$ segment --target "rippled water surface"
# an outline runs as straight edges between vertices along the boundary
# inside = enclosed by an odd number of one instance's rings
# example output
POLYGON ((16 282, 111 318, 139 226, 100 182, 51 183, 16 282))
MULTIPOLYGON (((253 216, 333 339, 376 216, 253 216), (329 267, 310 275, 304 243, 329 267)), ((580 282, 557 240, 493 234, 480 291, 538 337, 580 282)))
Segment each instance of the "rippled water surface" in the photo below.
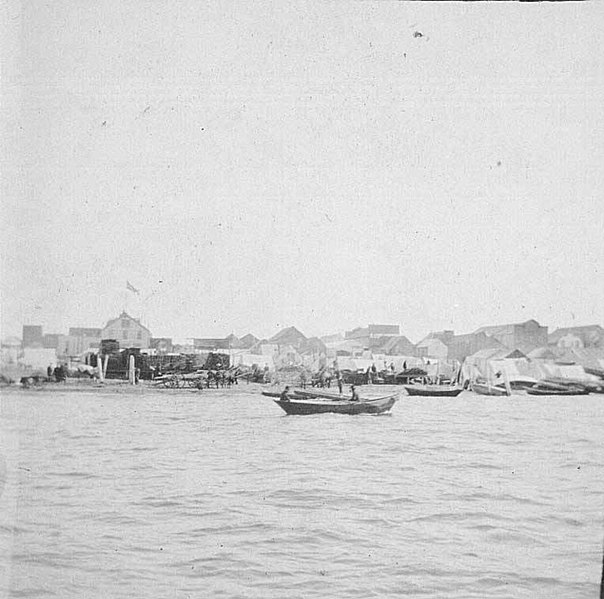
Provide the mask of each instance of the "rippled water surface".
POLYGON ((604 396, 545 398, 525 396, 490 398, 465 393, 456 399, 401 398, 389 416, 287 416, 270 400, 243 386, 233 391, 138 391, 134 393, 10 391, 2 396, 2 455, 0 469, 5 484, 0 503, 0 547, 5 551, 0 566, 0 588, 9 597, 112 598, 259 597, 293 598, 418 596, 440 598, 597 597, 602 565, 604 474, 604 396))

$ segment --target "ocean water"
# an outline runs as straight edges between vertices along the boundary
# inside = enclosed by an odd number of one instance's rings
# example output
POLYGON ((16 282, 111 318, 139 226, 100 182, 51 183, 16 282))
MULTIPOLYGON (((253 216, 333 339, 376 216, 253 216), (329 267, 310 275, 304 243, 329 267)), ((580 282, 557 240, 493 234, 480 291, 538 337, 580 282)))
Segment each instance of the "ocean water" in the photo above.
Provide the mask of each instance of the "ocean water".
POLYGON ((465 392, 456 399, 402 397, 389 416, 288 416, 253 387, 239 386, 235 391, 141 390, 134 393, 11 391, 2 395, 2 436, 0 464, 0 596, 15 598, 219 598, 357 598, 406 596, 432 598, 589 598, 598 596, 604 535, 604 396, 488 398, 465 392))

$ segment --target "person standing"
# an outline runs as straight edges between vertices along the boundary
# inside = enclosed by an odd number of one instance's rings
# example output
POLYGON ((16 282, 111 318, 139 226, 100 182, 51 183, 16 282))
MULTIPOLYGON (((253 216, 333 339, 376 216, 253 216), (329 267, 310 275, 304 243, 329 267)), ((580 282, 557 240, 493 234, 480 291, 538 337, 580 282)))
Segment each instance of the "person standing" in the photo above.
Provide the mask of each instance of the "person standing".
POLYGON ((336 374, 337 378, 337 383, 340 395, 341 394, 343 393, 343 380, 341 372, 338 370, 336 374))

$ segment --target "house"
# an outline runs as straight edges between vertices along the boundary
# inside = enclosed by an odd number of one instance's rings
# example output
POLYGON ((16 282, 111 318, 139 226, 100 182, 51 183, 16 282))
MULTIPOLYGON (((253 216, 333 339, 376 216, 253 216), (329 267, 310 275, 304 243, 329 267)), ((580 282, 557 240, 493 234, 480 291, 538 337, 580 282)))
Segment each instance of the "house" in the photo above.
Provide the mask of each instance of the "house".
POLYGON ((441 360, 446 360, 448 357, 448 347, 441 339, 430 334, 415 346, 415 352, 418 357, 433 358, 441 360))
POLYGON ((268 343, 278 345, 290 345, 297 349, 303 345, 308 340, 295 326, 290 326, 280 331, 268 340, 268 343))
POLYGON ((193 338, 193 345, 196 351, 212 351, 221 350, 238 349, 243 347, 242 342, 233 333, 224 338, 193 338))
POLYGON ((455 360, 461 363, 467 357, 481 350, 500 349, 504 347, 501 343, 494 338, 487 335, 483 332, 457 335, 451 330, 443 330, 445 331, 433 332, 416 345, 417 355, 421 357, 430 357, 451 360, 455 360), (446 354, 442 347, 430 339, 440 341, 447 349, 446 354))
POLYGON ((370 344, 373 353, 379 353, 391 356, 411 356, 415 355, 415 346, 405 335, 395 335, 393 336, 383 336, 373 340, 370 344))
POLYGON ((151 340, 151 332, 136 319, 133 318, 124 311, 116 318, 108 321, 101 331, 101 339, 114 339, 119 342, 121 348, 134 348, 149 349, 151 340))
POLYGON ((448 345, 449 350, 448 359, 463 362, 465 358, 481 350, 500 349, 504 347, 498 340, 482 332, 478 333, 474 333, 458 335, 453 335, 442 340, 448 345))
POLYGON ((399 325, 388 325, 370 324, 366 327, 358 327, 345 333, 345 339, 356 340, 368 344, 370 340, 385 336, 396 336, 400 335, 400 329, 399 325))
POLYGON ((599 325, 587 325, 583 326, 562 328, 557 329, 549 335, 548 344, 562 349, 567 348, 600 348, 604 347, 604 329, 599 325))
POLYGON ((306 355, 315 357, 326 356, 327 354, 327 347, 321 339, 317 337, 308 338, 304 343, 302 343, 299 349, 301 355, 306 355))
POLYGON ((501 325, 480 327, 474 334, 483 333, 494 338, 506 347, 513 349, 518 348, 525 352, 529 352, 533 349, 547 345, 548 341, 548 327, 542 326, 534 319, 530 319, 525 322, 501 325))
POLYGON ((247 349, 249 349, 255 345, 259 340, 257 337, 250 333, 249 333, 245 335, 240 339, 242 346, 242 348, 247 349))

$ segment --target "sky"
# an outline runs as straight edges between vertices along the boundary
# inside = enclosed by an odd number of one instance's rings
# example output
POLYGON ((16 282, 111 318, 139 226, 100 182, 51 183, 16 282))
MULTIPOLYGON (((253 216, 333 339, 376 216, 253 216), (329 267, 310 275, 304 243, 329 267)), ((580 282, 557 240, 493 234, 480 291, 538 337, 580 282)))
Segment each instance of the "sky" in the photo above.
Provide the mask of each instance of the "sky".
POLYGON ((604 322, 604 76, 602 3, 486 3, 353 1, 275 3, 134 1, 10 1, 3 6, 2 77, 1 336, 20 335, 22 324, 42 324, 45 332, 66 332, 70 326, 100 327, 126 309, 150 328, 154 336, 191 337, 253 334, 264 338, 292 324, 308 335, 323 335, 373 323, 395 323, 414 342, 432 330, 472 331, 481 326, 535 319, 551 328, 604 322), (141 293, 126 290, 127 280, 141 293))

